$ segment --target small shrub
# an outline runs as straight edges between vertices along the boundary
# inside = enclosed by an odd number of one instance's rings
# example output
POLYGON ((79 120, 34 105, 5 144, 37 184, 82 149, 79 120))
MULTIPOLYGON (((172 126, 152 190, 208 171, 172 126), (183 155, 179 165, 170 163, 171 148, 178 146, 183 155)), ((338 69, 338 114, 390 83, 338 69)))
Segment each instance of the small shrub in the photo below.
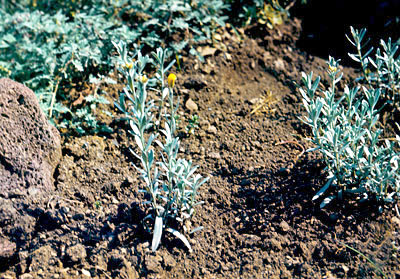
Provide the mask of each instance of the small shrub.
POLYGON ((320 78, 318 76, 314 81, 312 72, 308 75, 302 73, 302 81, 305 87, 300 89, 307 115, 301 120, 312 128, 312 136, 311 140, 316 146, 315 150, 319 150, 323 156, 328 176, 328 181, 312 199, 315 200, 322 196, 330 188, 334 194, 325 198, 321 204, 321 208, 336 198, 342 199, 343 195, 347 194, 358 200, 364 200, 375 197, 378 201, 392 202, 400 193, 400 175, 398 166, 400 159, 400 137, 396 135, 393 139, 380 139, 382 131, 376 127, 379 118, 377 104, 384 88, 373 88, 366 86, 357 86, 353 88, 345 87, 342 97, 338 97, 337 86, 342 77, 338 62, 330 57, 328 64, 328 73, 331 83, 329 89, 323 91, 319 87, 320 78), (323 93, 320 97, 318 93, 323 93))
POLYGON ((375 55, 371 55, 373 51, 373 47, 369 48, 364 54, 363 52, 369 41, 368 39, 364 40, 366 29, 357 30, 351 27, 351 32, 352 38, 347 37, 351 44, 356 48, 357 53, 348 55, 355 61, 360 63, 363 75, 360 79, 364 81, 369 88, 379 88, 383 97, 391 106, 399 110, 400 110, 400 58, 398 54, 398 50, 400 41, 394 42, 393 43, 390 37, 387 42, 381 39, 380 44, 381 48, 376 50, 375 55))
POLYGON ((148 205, 150 213, 145 219, 154 221, 152 248, 153 252, 158 248, 164 229, 183 241, 191 252, 191 246, 186 237, 173 224, 180 224, 184 227, 184 220, 190 218, 194 213, 194 207, 202 203, 197 200, 197 193, 200 186, 209 179, 195 173, 197 167, 192 165, 192 162, 178 157, 180 142, 176 134, 176 114, 179 103, 175 100, 174 85, 176 77, 173 73, 169 75, 167 85, 165 81, 165 75, 174 63, 164 67, 166 55, 166 51, 159 48, 151 60, 149 56, 143 56, 139 50, 134 57, 130 57, 125 43, 114 44, 119 54, 121 66, 120 70, 128 82, 116 105, 125 115, 130 124, 130 132, 139 150, 138 154, 132 152, 142 165, 135 167, 139 172, 144 183, 143 191, 148 200, 143 203, 148 205), (158 70, 153 78, 148 78, 143 71, 150 61, 158 70), (148 89, 158 92, 159 100, 148 100, 148 89), (155 154, 154 143, 160 148, 159 157, 155 154), (161 158, 157 163, 156 157, 161 158), (160 136, 163 139, 157 140, 160 136))

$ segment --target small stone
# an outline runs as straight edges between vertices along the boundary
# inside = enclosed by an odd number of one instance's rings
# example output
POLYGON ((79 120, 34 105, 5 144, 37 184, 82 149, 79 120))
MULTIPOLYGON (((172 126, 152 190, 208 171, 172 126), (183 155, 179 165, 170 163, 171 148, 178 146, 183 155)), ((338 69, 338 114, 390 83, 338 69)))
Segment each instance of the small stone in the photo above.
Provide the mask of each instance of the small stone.
POLYGON ((112 197, 112 202, 113 204, 117 204, 120 202, 114 197, 112 197))
POLYGON ((275 62, 274 60, 274 65, 276 69, 281 71, 285 70, 285 68, 284 61, 282 59, 278 58, 275 62))
POLYGON ((221 159, 221 155, 219 153, 215 152, 211 152, 208 154, 208 158, 209 157, 213 159, 221 159))
POLYGON ((185 106, 185 107, 191 111, 197 111, 198 109, 198 107, 196 103, 190 98, 186 101, 185 106))
POLYGON ((16 250, 16 245, 14 242, 10 242, 8 239, 4 238, 0 238, 0 259, 3 258, 10 258, 15 254, 16 250))
POLYGON ((198 50, 201 55, 205 57, 208 56, 213 56, 217 49, 212 47, 206 46, 204 47, 199 47, 198 50))
POLYGON ((396 225, 400 226, 400 219, 394 216, 394 217, 391 218, 392 222, 398 224, 396 225))
POLYGON ((280 224, 280 227, 283 232, 287 232, 291 229, 289 225, 286 221, 283 220, 280 224))
POLYGON ((81 270, 82 274, 83 275, 89 278, 91 277, 91 273, 87 270, 85 269, 83 269, 81 270))
POLYGON ((349 270, 349 268, 345 265, 343 265, 341 266, 344 272, 347 273, 349 270))
POLYGON ((57 253, 50 245, 46 245, 39 248, 30 254, 31 263, 30 264, 28 270, 33 273, 35 272, 37 273, 41 271, 44 272, 48 272, 54 266, 58 263, 57 257, 57 253))
POLYGON ((32 279, 33 277, 31 274, 27 273, 25 274, 23 274, 18 277, 21 279, 32 279))
POLYGON ((207 130, 208 132, 208 133, 216 135, 214 134, 217 134, 217 128, 215 126, 211 125, 210 125, 207 130))

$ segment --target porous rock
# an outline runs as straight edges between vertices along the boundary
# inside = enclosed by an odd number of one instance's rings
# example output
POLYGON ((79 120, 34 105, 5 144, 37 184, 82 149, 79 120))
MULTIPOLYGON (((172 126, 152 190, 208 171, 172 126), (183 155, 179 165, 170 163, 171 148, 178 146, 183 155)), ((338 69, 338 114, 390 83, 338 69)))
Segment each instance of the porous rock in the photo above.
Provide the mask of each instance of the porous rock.
MULTIPOLYGON (((0 237, 5 236, 12 242, 17 242, 23 238, 27 238, 34 229, 35 225, 35 218, 25 212, 28 204, 32 213, 34 204, 47 195, 51 194, 53 187, 53 173, 61 157, 61 151, 60 136, 56 128, 50 125, 40 107, 37 99, 33 91, 21 84, 3 77, 0 81, 0 125, 1 129, 0 138, 0 224, 3 224, 0 233, 0 237)), ((7 246, 0 246, 0 256, 5 256, 9 254, 9 248, 1 248, 7 246)))
POLYGON ((25 189, 30 188, 49 190, 53 188, 53 183, 52 178, 54 170, 61 157, 61 153, 60 136, 56 128, 50 125, 40 107, 37 99, 33 91, 21 84, 8 79, 4 78, 0 80, 0 120, 2 131, 0 134, 0 187, 1 193, 14 193, 15 191, 24 192, 25 189))

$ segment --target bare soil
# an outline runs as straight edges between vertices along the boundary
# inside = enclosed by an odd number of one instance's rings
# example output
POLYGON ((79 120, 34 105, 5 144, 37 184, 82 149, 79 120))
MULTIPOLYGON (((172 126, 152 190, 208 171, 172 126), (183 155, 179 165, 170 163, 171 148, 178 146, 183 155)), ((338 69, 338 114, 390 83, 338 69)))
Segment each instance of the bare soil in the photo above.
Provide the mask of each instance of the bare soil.
MULTIPOLYGON (((55 176, 56 194, 37 206, 44 212, 36 218, 36 232, 30 243, 18 248, 18 257, 0 267, 0 278, 137 278, 394 278, 400 278, 399 245, 400 220, 392 208, 384 208, 381 214, 376 204, 354 204, 348 201, 320 210, 318 201, 312 202, 312 197, 325 182, 323 166, 317 153, 302 153, 312 145, 305 139, 310 131, 298 120, 304 112, 300 95, 293 83, 300 81, 300 73, 312 71, 324 77, 325 61, 295 48, 301 32, 300 21, 295 19, 273 30, 247 29, 237 36, 231 28, 221 29, 221 37, 203 63, 183 56, 176 86, 181 97, 181 118, 182 155, 199 165, 199 172, 210 177, 210 181, 202 186, 199 198, 206 203, 197 210, 192 226, 202 225, 205 229, 190 237, 194 251, 190 254, 182 243, 166 233, 157 252, 150 251, 151 235, 144 230, 141 221, 145 214, 138 191, 141 185, 128 148, 134 144, 127 134, 127 124, 118 119, 119 114, 111 105, 107 108, 117 117, 109 123, 115 130, 114 134, 104 136, 64 137, 62 145, 63 159, 57 168, 55 176), (193 113, 199 116, 200 124, 194 135, 185 134, 184 129, 193 113), (271 100, 265 112, 251 114, 260 98, 269 94, 271 100), (185 105, 188 98, 197 104, 197 110, 191 112, 185 105)), ((344 67, 345 79, 349 83, 357 75, 353 69, 344 67)), ((116 97, 121 87, 104 88, 111 99, 116 97)))

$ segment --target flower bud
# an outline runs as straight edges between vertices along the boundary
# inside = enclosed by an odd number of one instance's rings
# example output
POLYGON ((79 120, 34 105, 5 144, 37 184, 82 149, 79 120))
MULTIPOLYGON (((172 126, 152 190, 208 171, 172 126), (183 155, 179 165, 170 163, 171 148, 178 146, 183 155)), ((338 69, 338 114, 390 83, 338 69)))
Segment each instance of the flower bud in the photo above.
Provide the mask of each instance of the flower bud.
POLYGON ((169 87, 173 88, 174 87, 176 78, 177 78, 175 74, 171 73, 170 75, 169 73, 168 79, 168 83, 169 87))

